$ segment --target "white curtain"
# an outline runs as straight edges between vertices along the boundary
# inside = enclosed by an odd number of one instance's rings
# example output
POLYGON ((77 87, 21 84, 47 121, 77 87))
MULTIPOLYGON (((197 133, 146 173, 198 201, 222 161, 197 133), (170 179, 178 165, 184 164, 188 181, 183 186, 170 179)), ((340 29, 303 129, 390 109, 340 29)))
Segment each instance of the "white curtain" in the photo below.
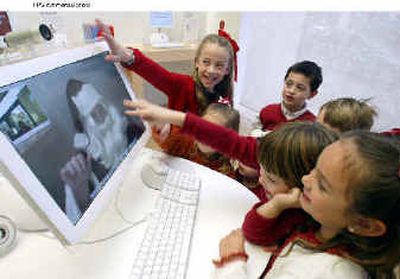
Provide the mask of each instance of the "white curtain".
POLYGON ((309 101, 308 106, 316 114, 320 105, 329 100, 340 97, 372 98, 370 103, 376 107, 379 115, 372 130, 380 131, 400 126, 400 48, 400 13, 356 12, 253 12, 242 14, 240 32, 240 42, 241 50, 238 57, 239 75, 236 94, 236 103, 240 106, 247 108, 257 114, 259 110, 267 104, 280 101, 283 79, 287 68, 295 62, 303 60, 313 60, 323 68, 323 76, 324 80, 317 96, 309 101))

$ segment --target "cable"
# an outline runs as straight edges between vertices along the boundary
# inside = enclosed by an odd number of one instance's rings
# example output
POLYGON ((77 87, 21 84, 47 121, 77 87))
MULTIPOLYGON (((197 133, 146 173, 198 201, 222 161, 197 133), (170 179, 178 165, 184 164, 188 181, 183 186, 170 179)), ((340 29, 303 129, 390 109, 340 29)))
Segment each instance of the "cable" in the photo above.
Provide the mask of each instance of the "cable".
MULTIPOLYGON (((117 191, 117 193, 114 204, 115 206, 115 210, 122 220, 130 225, 108 236, 90 241, 85 241, 79 242, 73 245, 73 246, 82 245, 87 245, 94 244, 106 241, 121 234, 125 232, 146 221, 146 216, 141 219, 135 222, 133 222, 124 216, 123 212, 121 211, 119 202, 121 193, 121 187, 119 187, 117 191)), ((47 231, 49 230, 24 230, 22 229, 21 231, 42 233, 47 231)), ((57 238, 53 236, 49 236, 42 234, 40 234, 44 237, 51 239, 55 239, 57 238)))
POLYGON ((99 243, 113 238, 127 231, 140 224, 145 222, 146 220, 146 218, 144 218, 132 224, 131 225, 112 234, 106 237, 97 239, 92 241, 85 241, 79 242, 73 246, 82 245, 89 245, 99 243))
POLYGON ((120 216, 122 220, 129 224, 135 224, 135 222, 133 222, 124 216, 124 215, 120 208, 120 202, 119 204, 120 199, 121 189, 123 187, 119 187, 117 190, 117 193, 114 204, 116 212, 120 216))
MULTIPOLYGON (((120 203, 121 187, 119 187, 117 191, 117 193, 114 204, 115 205, 115 209, 118 215, 122 220, 130 225, 108 236, 90 241, 85 241, 79 242, 71 246, 83 245, 87 245, 94 244, 106 241, 115 237, 125 232, 146 221, 146 216, 141 219, 135 222, 133 222, 124 216, 124 215, 120 208, 120 203)), ((26 233, 40 233, 41 236, 50 239, 58 239, 53 235, 49 236, 41 233, 45 233, 50 231, 47 229, 37 229, 33 230, 21 228, 18 228, 19 231, 26 233)))
MULTIPOLYGON (((131 225, 120 230, 112 234, 105 237, 89 241, 85 241, 79 242, 71 246, 85 245, 89 245, 98 243, 106 241, 115 237, 127 231, 128 231, 138 225, 145 222, 146 220, 146 218, 144 218, 134 223, 131 223, 131 225)), ((41 236, 49 239, 58 239, 53 235, 49 236, 44 234, 41 234, 41 236)))
POLYGON ((40 229, 29 229, 21 228, 17 226, 17 230, 24 233, 40 233, 49 231, 49 229, 48 228, 40 229))

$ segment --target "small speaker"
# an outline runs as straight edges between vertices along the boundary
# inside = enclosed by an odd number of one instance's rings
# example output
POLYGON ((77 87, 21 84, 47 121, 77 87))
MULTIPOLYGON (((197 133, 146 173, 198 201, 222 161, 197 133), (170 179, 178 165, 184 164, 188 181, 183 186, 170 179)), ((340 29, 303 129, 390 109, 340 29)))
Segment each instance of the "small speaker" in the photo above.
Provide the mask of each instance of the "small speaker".
POLYGON ((16 226, 11 219, 3 215, 0 215, 0 257, 4 256, 10 252, 14 247, 16 243, 16 226))
POLYGON ((51 26, 49 26, 45 24, 40 24, 39 27, 39 31, 41 35, 46 41, 50 41, 54 36, 54 30, 52 30, 51 26))

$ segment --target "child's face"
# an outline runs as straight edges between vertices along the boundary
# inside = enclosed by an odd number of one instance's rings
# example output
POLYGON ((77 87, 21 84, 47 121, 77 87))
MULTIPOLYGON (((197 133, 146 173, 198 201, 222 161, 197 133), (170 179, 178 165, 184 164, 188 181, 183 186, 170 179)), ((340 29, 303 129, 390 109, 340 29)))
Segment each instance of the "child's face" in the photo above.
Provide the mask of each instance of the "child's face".
POLYGON ((303 176, 302 181, 304 185, 304 192, 301 196, 300 201, 302 208, 321 224, 321 232, 328 238, 335 236, 341 230, 347 227, 348 219, 346 213, 349 203, 347 191, 347 182, 348 178, 345 172, 346 165, 345 158, 350 155, 349 150, 352 146, 342 142, 338 141, 325 148, 319 157, 316 167, 312 170, 310 174, 303 176))
POLYGON ((217 44, 207 43, 203 47, 198 58, 196 59, 195 64, 198 71, 198 75, 200 80, 203 85, 207 90, 212 92, 217 84, 219 84, 229 72, 230 68, 229 63, 230 58, 227 50, 217 44))
POLYGON ((299 110, 303 108, 306 100, 311 98, 317 93, 311 91, 310 82, 310 78, 307 77, 300 73, 290 72, 286 79, 285 78, 282 94, 282 101, 284 106, 290 111, 294 112, 299 110))
MULTIPOLYGON (((204 119, 208 121, 221 126, 225 126, 226 125, 226 121, 223 116, 215 112, 207 112, 201 117, 204 119)), ((213 148, 209 147, 209 146, 197 141, 195 141, 199 150, 203 153, 206 154, 211 154, 216 152, 213 148)))
POLYGON ((281 177, 280 177, 268 172, 267 173, 261 165, 260 167, 260 171, 259 182, 263 187, 265 189, 267 197, 271 198, 272 197, 277 194, 282 193, 287 193, 290 189, 290 188, 281 177))

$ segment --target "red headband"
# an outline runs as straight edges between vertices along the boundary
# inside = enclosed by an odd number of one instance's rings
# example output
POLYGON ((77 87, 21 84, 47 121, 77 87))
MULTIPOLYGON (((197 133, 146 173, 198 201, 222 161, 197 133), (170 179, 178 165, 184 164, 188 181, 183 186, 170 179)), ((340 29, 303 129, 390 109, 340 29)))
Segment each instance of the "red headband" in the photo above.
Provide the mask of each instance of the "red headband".
POLYGON ((229 41, 232 47, 234 58, 233 56, 234 62, 234 80, 237 81, 237 53, 239 50, 240 49, 239 46, 235 40, 225 31, 224 32, 225 24, 224 20, 222 20, 219 22, 219 26, 218 35, 222 37, 223 37, 229 41))

